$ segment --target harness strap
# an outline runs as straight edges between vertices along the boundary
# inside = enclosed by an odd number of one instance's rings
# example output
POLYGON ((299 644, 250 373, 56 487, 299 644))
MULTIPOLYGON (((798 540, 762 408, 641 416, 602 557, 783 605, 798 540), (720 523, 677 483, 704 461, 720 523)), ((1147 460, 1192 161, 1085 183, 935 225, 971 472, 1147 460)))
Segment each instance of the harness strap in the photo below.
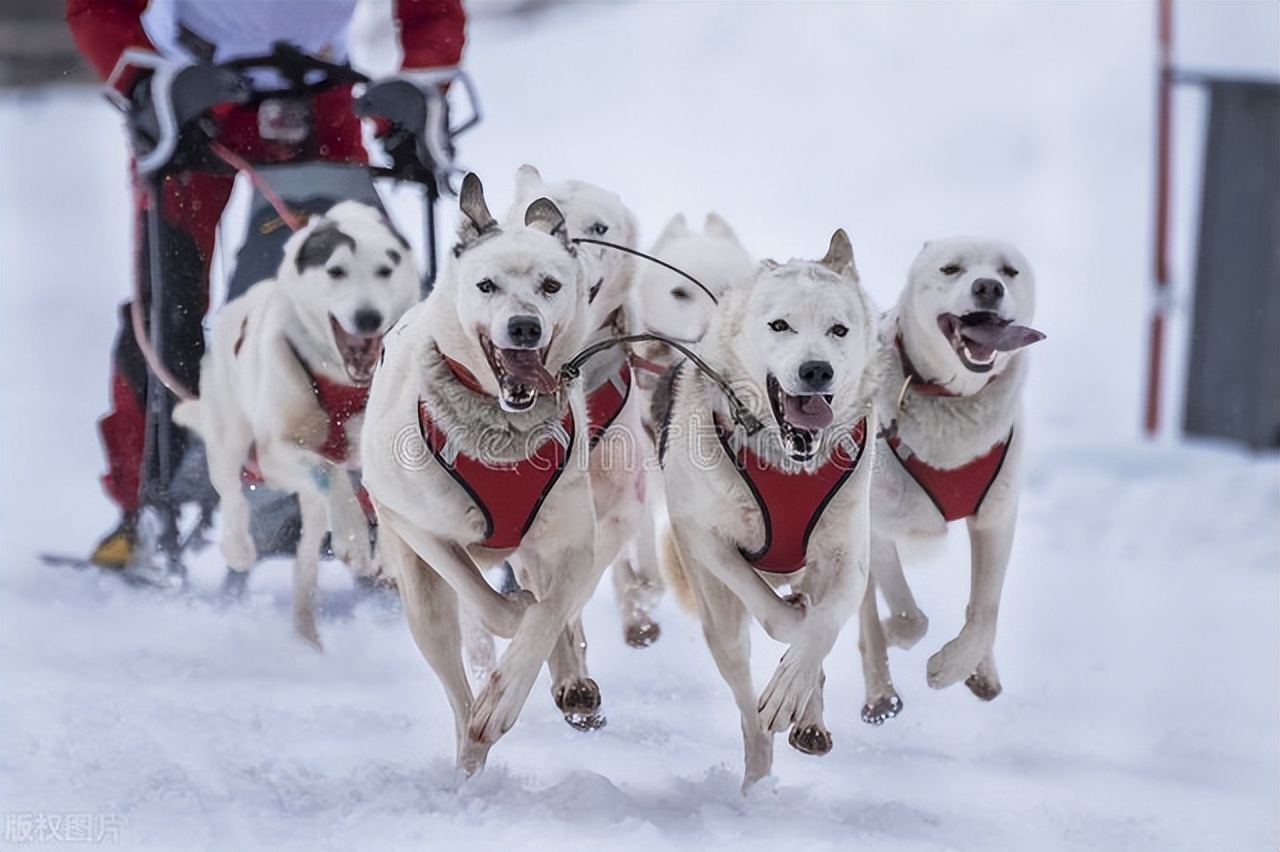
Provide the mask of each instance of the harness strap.
POLYGON ((884 437, 894 456, 930 499, 947 523, 976 515, 1001 470, 1014 434, 1012 429, 1007 438, 997 443, 985 454, 958 468, 944 469, 933 467, 924 462, 899 438, 895 427, 884 437))
POLYGON ((554 435, 543 441, 528 457, 516 463, 491 465, 460 453, 450 459, 446 449, 449 439, 432 417, 425 401, 419 399, 418 418, 421 435, 436 460, 463 489, 481 512, 485 520, 484 547, 496 549, 511 549, 517 547, 534 521, 542 505, 567 465, 575 435, 572 411, 567 412, 559 423, 569 438, 564 442, 554 435))
POLYGON ((759 550, 752 552, 739 545, 739 553, 757 569, 772 573, 792 573, 805 566, 809 539, 827 506, 857 467, 864 453, 866 442, 866 420, 861 418, 848 434, 857 452, 851 456, 841 441, 837 444, 829 460, 821 467, 811 472, 788 473, 767 463, 744 446, 735 453, 729 444, 730 432, 717 416, 715 424, 720 443, 751 492, 762 515, 765 542, 759 550))
POLYGON ((632 370, 629 358, 624 357, 620 362, 617 371, 608 376, 601 384, 587 393, 586 399, 588 422, 589 447, 594 448, 621 412, 629 397, 632 387, 632 370))
POLYGON ((370 389, 369 385, 351 385, 340 383, 314 373, 290 342, 290 348, 307 376, 319 405, 328 417, 328 432, 325 442, 315 451, 322 457, 336 464, 345 463, 348 454, 347 446, 346 423, 357 414, 363 413, 366 408, 370 389))

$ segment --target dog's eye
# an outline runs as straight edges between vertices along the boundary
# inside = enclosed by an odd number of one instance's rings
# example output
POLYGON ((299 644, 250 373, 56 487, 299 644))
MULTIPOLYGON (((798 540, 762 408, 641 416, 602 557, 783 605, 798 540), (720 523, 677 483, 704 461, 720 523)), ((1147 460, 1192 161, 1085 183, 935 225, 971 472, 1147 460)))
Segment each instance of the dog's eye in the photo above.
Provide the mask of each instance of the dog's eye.
POLYGON ((540 286, 541 291, 547 295, 552 295, 559 292, 562 288, 562 284, 554 279, 550 278, 544 278, 540 286))
POLYGON ((609 226, 602 222, 597 221, 587 228, 587 232, 593 236, 599 237, 604 235, 609 231, 609 226))
POLYGON ((685 301, 691 299, 691 293, 685 288, 678 287, 671 290, 671 294, 677 301, 685 301))
POLYGON ((961 266, 954 264, 949 264, 940 268, 939 270, 943 275, 954 276, 963 271, 961 266))
POLYGON ((775 332, 784 332, 789 331, 792 329, 784 319, 778 319, 769 323, 769 328, 775 332))
POLYGON ((828 333, 837 338, 843 338, 848 334, 849 330, 845 325, 837 323, 832 326, 829 330, 828 333))
POLYGON ((346 269, 340 266, 327 268, 327 273, 330 278, 336 280, 340 280, 347 277, 347 273, 346 269))
POLYGON ((391 277, 393 271, 390 267, 382 266, 377 269, 375 273, 378 278, 386 279, 391 277))
POLYGON ((497 285, 490 279, 486 278, 476 283, 476 287, 482 294, 491 294, 497 291, 497 285))
POLYGON ((1002 266, 1000 270, 1001 274, 1010 279, 1017 277, 1019 270, 1007 264, 1002 266))

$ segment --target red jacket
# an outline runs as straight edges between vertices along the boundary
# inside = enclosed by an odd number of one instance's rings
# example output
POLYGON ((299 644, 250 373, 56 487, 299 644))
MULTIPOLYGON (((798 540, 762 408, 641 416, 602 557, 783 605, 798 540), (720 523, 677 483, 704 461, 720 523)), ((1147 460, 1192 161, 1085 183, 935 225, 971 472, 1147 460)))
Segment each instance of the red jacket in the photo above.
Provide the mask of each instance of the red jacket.
MULTIPOLYGON (((79 49, 104 80, 110 75, 122 54, 130 48, 155 50, 141 23, 150 0, 66 0, 66 20, 79 49)), ((396 0, 394 13, 403 52, 402 68, 415 69, 455 65, 460 61, 465 38, 466 15, 461 0, 396 0)))

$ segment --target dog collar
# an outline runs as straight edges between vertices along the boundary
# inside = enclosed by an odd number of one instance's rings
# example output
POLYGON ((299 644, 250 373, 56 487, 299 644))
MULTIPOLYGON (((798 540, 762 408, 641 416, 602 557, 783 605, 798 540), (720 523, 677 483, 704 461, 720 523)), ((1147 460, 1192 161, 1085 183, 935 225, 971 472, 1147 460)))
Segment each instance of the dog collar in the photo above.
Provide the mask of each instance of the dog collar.
POLYGON ((899 408, 903 396, 908 388, 923 395, 943 397, 957 397, 961 395, 936 381, 925 379, 918 371, 906 352, 901 331, 898 331, 894 341, 901 361, 905 382, 902 393, 899 398, 899 408))
POLYGON ((843 441, 839 441, 825 465, 811 472, 788 473, 768 463, 745 446, 734 452, 729 441, 731 433, 717 415, 715 422, 717 434, 722 447, 749 489, 761 513, 764 530, 764 545, 754 553, 739 545, 739 552, 756 569, 772 573, 792 573, 805 566, 809 539, 827 506, 857 467, 864 453, 866 441, 866 418, 860 419, 848 433, 855 451, 851 456, 843 441))
POLYGON ((883 435, 894 456, 930 499, 947 522, 970 517, 977 514, 1003 466, 1014 434, 1012 429, 1004 440, 998 442, 985 454, 959 467, 944 469, 931 466, 922 461, 900 438, 895 424, 883 435))
POLYGON ((472 371, 463 364, 436 349, 442 359, 460 383, 469 390, 480 395, 493 398, 493 394, 486 391, 472 371))
POLYGON ((418 421, 421 436, 437 461, 472 500, 485 518, 485 531, 481 546, 494 549, 512 549, 518 546, 535 519, 543 503, 562 473, 568 461, 575 436, 574 420, 571 408, 559 422, 564 434, 547 436, 525 459, 512 463, 490 464, 463 454, 448 452, 449 438, 432 417, 426 402, 419 398, 418 421))

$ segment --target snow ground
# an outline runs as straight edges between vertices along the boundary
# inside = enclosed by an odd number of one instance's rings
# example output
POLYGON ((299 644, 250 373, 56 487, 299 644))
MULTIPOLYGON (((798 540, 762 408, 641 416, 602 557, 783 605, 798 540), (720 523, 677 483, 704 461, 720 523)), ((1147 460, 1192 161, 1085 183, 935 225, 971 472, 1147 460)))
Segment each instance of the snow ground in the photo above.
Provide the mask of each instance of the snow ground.
MULTIPOLYGON (((574 176, 612 187, 635 209, 650 240, 673 213, 721 212, 759 256, 820 256, 835 226, 849 230, 866 287, 887 306, 921 240, 958 232, 997 234, 1019 243, 1038 269, 1042 329, 1028 401, 1029 473, 997 646, 1006 693, 987 706, 959 687, 936 693, 924 684, 925 659, 960 627, 967 581, 963 535, 909 574, 933 627, 918 649, 891 657, 905 713, 877 730, 863 725, 855 629, 846 630, 828 663, 828 719, 837 748, 819 760, 777 744, 774 779, 743 799, 737 715, 692 619, 664 600, 662 641, 644 652, 624 646, 607 581, 585 612, 593 672, 604 692, 610 726, 590 736, 567 729, 549 698, 546 674, 482 775, 460 786, 451 767, 452 725, 444 696, 394 609, 352 600, 343 568, 326 564, 323 656, 291 639, 286 565, 272 562, 255 572, 249 606, 226 612, 210 602, 221 571, 212 551, 195 563, 193 599, 155 599, 93 576, 41 566, 38 551, 83 551, 113 520, 94 480, 102 465, 92 422, 103 412, 114 306, 127 293, 129 220, 123 144, 116 117, 93 90, 67 87, 0 97, 0 794, 4 849, 400 849, 1275 849, 1279 845, 1280 487, 1276 456, 1176 438, 1138 439, 1148 298, 1154 4, 624 4, 538 5, 516 17, 476 9, 466 61, 484 99, 486 122, 459 143, 463 162, 485 177, 494 210, 505 209, 516 166, 531 161, 551 180, 574 176)), ((1278 5, 1255 3, 1178 3, 1179 59, 1189 65, 1276 75, 1278 5)), ((1179 274, 1189 277, 1199 95, 1179 92, 1179 274)), ((781 651, 757 631, 758 685, 781 651)))

